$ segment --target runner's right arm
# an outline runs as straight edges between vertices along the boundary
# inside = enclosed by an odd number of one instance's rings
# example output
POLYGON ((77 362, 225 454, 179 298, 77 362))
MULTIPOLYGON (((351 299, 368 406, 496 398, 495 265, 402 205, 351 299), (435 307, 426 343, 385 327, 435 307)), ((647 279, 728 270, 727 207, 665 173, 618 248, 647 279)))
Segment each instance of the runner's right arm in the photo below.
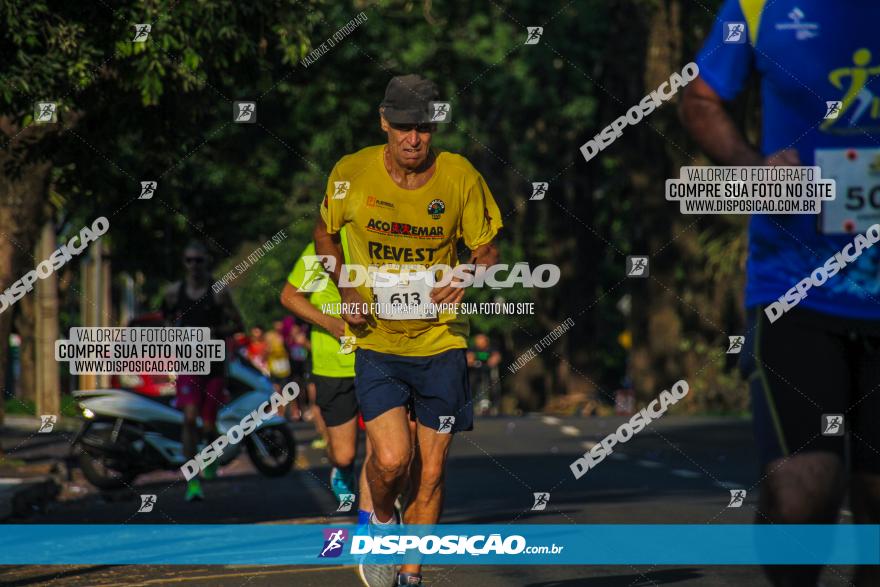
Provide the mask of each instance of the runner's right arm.
POLYGON ((782 165, 800 165, 796 149, 785 149, 766 157, 762 156, 759 151, 749 144, 732 119, 721 98, 702 77, 698 77, 685 88, 679 112, 682 123, 701 148, 715 161, 722 165, 739 166, 782 165))
POLYGON ((282 305, 299 318, 326 330, 337 339, 345 334, 343 320, 324 313, 312 304, 304 293, 288 282, 283 289, 280 299, 282 305))
POLYGON ((346 217, 346 205, 348 198, 335 198, 335 183, 340 179, 338 165, 332 170, 328 179, 325 195, 321 204, 313 235, 317 255, 326 255, 335 260, 328 267, 325 262, 325 268, 333 281, 338 286, 342 302, 346 310, 341 317, 352 326, 364 326, 368 323, 369 312, 363 299, 354 287, 339 286, 341 272, 345 261, 341 238, 339 232, 348 221, 346 217))
POLYGON ((324 268, 334 282, 338 287, 342 266, 344 263, 344 256, 341 242, 341 238, 338 232, 331 234, 328 231, 325 221, 319 215, 313 234, 313 238, 315 245, 316 255, 332 257, 333 261, 324 263, 324 268))
POLYGON ((362 325, 367 323, 366 314, 366 305, 355 287, 339 286, 340 276, 344 261, 344 257, 339 233, 330 234, 323 219, 319 217, 316 222, 316 226, 313 235, 317 255, 330 256, 334 261, 329 264, 325 263, 325 269, 339 290, 344 310, 342 316, 345 321, 352 325, 362 325), (362 311, 348 311, 353 308, 364 310, 362 311))
POLYGON ((759 149, 749 143, 737 127, 725 106, 724 102, 733 100, 742 93, 756 66, 758 34, 752 27, 756 26, 756 20, 744 12, 743 3, 738 0, 725 0, 702 49, 695 60, 699 68, 699 76, 684 88, 679 110, 679 114, 683 125, 703 150, 714 161, 721 165, 731 166, 798 165, 799 161, 796 150, 791 149, 782 150, 765 158, 759 149), (740 33, 745 37, 739 42, 729 42, 727 24, 745 22, 745 29, 740 33))

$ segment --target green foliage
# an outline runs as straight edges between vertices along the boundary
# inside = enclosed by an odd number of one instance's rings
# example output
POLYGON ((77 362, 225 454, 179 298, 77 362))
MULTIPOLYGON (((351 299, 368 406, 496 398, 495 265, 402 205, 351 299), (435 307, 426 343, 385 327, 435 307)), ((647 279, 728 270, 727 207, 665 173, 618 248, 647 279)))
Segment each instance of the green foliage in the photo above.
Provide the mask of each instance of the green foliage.
MULTIPOLYGON (((2 2, 3 34, 0 43, 0 107, 19 126, 28 125, 35 99, 60 102, 60 131, 28 147, 33 157, 50 159, 54 165, 52 202, 72 232, 102 213, 110 217, 114 270, 145 275, 144 305, 155 304, 161 285, 180 276, 180 248, 191 237, 204 239, 215 253, 217 278, 282 228, 290 236, 230 285, 248 323, 266 326, 283 313, 277 299, 290 267, 308 241, 330 169, 342 155, 382 142, 377 110, 389 78, 413 71, 434 79, 452 104, 453 120, 435 135, 435 146, 465 155, 485 177, 499 203, 505 225, 500 242, 503 262, 556 263, 562 268, 563 282, 551 290, 471 291, 467 301, 535 301, 538 316, 475 317, 475 329, 493 332, 511 360, 569 316, 577 325, 537 360, 545 373, 556 373, 561 361, 571 362, 574 380, 583 372, 605 389, 614 389, 624 373, 625 354, 615 340, 624 327, 632 330, 637 345, 647 345, 650 314, 659 306, 672 304, 684 323, 685 344, 711 345, 719 333, 693 316, 690 306, 622 279, 624 255, 664 248, 657 260, 658 278, 704 314, 725 312, 722 302, 734 295, 744 250, 741 225, 701 222, 689 229, 674 208, 662 200, 662 181, 682 160, 682 151, 692 152, 670 106, 660 110, 587 165, 578 147, 647 93, 644 80, 651 54, 651 17, 668 3, 615 0, 586 0, 576 3, 381 0, 377 2, 230 0, 183 2, 54 3, 2 2), (369 19, 306 68, 300 60, 363 10, 369 19), (258 102, 257 124, 232 124, 232 101, 250 99, 258 102), (135 201, 141 179, 160 182, 153 200, 135 201), (153 23, 148 43, 132 44, 133 23, 153 23), (551 182, 544 201, 530 201, 531 181, 551 182), (527 25, 546 27, 540 44, 524 46, 527 25), (634 299, 634 318, 623 317, 616 304, 628 292, 634 299)), ((681 63, 690 60, 712 15, 702 6, 682 6, 680 29, 667 45, 682 46, 681 63)), ((729 367, 717 369, 705 384, 733 389, 729 367)), ((683 362, 657 357, 651 369, 683 370, 683 362)), ((712 354, 691 349, 686 352, 708 361, 712 354)), ((557 390, 572 382, 549 382, 557 390)), ((682 64, 663 63, 669 72, 682 64)))

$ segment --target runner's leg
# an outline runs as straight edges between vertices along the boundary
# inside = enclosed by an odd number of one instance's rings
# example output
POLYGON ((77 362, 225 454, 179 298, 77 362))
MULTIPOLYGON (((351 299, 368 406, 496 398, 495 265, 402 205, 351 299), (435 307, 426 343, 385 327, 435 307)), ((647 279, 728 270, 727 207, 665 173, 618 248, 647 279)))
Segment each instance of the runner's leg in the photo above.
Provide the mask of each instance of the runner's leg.
POLYGON ((331 472, 330 482, 333 493, 339 498, 343 495, 356 493, 354 462, 356 455, 358 432, 358 407, 353 377, 331 377, 312 374, 311 381, 315 388, 314 414, 326 425, 328 442, 327 447, 327 454, 334 468, 331 472))
POLYGON ((400 491, 402 507, 405 509, 409 500, 413 485, 413 478, 419 474, 417 470, 420 466, 420 462, 417 433, 418 424, 412 411, 411 405, 408 409, 410 414, 408 424, 409 424, 410 438, 412 444, 411 457, 409 467, 409 473, 402 482, 400 491))
MULTIPOLYGON (((880 524, 880 474, 855 473, 851 481, 851 505, 855 524, 880 524)), ((880 585, 880 566, 870 565, 856 567, 854 581, 855 587, 866 587, 880 585)))
MULTIPOLYGON (((837 455, 830 453, 806 453, 770 463, 765 470, 766 478, 761 486, 761 494, 755 520, 757 524, 834 524, 837 520, 844 490, 843 463, 837 455)), ((823 567, 817 565, 805 566, 768 565, 763 568, 772 584, 777 587, 792 587, 815 586, 823 567)))
POLYGON ((406 524, 433 524, 438 521, 442 510, 443 487, 446 460, 453 434, 439 434, 435 429, 417 424, 417 454, 413 461, 413 474, 411 475, 410 498, 405 517, 406 524))
MULTIPOLYGON (((435 525, 439 520, 443 505, 445 468, 448 451, 453 435, 438 433, 436 429, 430 428, 418 423, 417 428, 417 456, 413 462, 413 471, 409 493, 409 501, 405 515, 405 524, 435 525)), ((405 564, 400 569, 401 573, 420 574, 421 564, 405 564)))
POLYGON ((372 446, 372 454, 366 463, 367 475, 375 515, 379 522, 387 522, 393 518, 393 505, 406 475, 411 457, 411 444, 407 412, 405 406, 397 406, 366 422, 366 431, 372 446))
POLYGON ((315 383, 309 382, 307 385, 307 392, 309 404, 305 412, 309 414, 313 421, 315 429, 318 433, 320 438, 327 442, 328 440, 327 426, 321 413, 316 404, 316 399, 317 391, 315 383))
MULTIPOLYGON (((849 429, 852 463, 850 501, 855 524, 880 524, 880 439, 880 428, 876 424, 877 416, 880 412, 880 337, 864 335, 860 341, 861 351, 858 355, 858 376, 856 389, 851 401, 849 410, 845 413, 845 426, 849 429)), ((854 583, 857 587, 880 585, 880 567, 864 565, 856 568, 854 583)))
POLYGON ((188 459, 192 459, 196 456, 198 440, 200 435, 197 423, 198 413, 198 406, 194 404, 188 404, 183 408, 184 416, 184 422, 182 432, 182 440, 184 456, 188 459))
MULTIPOLYGON (((843 437, 821 436, 822 413, 844 413, 849 402, 849 391, 853 383, 848 358, 847 337, 829 329, 827 324, 808 313, 795 309, 771 325, 763 311, 749 313, 758 320, 751 337, 747 337, 742 359, 751 363, 751 369, 745 369, 751 383, 753 420, 764 472, 756 518, 757 524, 832 524, 836 522, 845 491, 843 437)), ((785 566, 767 565, 765 571, 772 584, 779 587, 814 586, 823 568, 818 565, 785 566)), ((764 544, 763 548, 771 552, 775 545, 764 544)))
POLYGON ((370 459, 372 452, 372 445, 368 437, 366 437, 365 446, 365 453, 364 464, 361 468, 359 479, 359 488, 358 509, 367 512, 372 512, 373 507, 370 489, 367 477, 367 471, 366 462, 370 459))
POLYGON ((220 408, 225 402, 225 378, 222 376, 210 376, 205 382, 201 400, 202 433, 207 441, 210 442, 216 437, 216 422, 217 414, 220 408))
POLYGON ((356 453, 357 435, 357 416, 342 424, 334 426, 327 426, 328 444, 328 455, 331 462, 335 467, 342 469, 350 467, 354 462, 356 453))
MULTIPOLYGON (((455 349, 424 359, 427 367, 419 370, 410 383, 416 392, 413 402, 413 410, 417 420, 416 429, 416 449, 412 464, 411 485, 408 493, 409 501, 404 518, 407 524, 421 524, 430 525, 438 522, 443 508, 445 473, 446 462, 452 438, 456 432, 473 430, 473 398, 469 382, 465 351, 461 349, 455 349), (454 418, 451 428, 440 429, 450 418, 454 418)), ((407 561, 400 569, 401 573, 420 574, 421 565, 416 559, 407 561)))
POLYGON ((184 456, 188 459, 195 457, 200 434, 197 421, 203 400, 202 387, 203 383, 199 375, 180 375, 176 381, 176 402, 177 408, 184 412, 184 420, 181 435, 184 456))

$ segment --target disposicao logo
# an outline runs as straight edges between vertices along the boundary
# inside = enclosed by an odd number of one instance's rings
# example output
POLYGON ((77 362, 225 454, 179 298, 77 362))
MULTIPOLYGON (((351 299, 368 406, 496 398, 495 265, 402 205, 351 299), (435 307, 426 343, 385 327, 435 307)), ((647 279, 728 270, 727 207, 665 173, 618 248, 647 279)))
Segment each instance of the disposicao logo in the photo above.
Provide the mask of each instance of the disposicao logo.
POLYGON ((344 549, 344 545, 349 536, 347 530, 343 529, 337 529, 329 528, 323 530, 324 536, 324 541, 322 549, 317 558, 335 558, 340 556, 344 549))

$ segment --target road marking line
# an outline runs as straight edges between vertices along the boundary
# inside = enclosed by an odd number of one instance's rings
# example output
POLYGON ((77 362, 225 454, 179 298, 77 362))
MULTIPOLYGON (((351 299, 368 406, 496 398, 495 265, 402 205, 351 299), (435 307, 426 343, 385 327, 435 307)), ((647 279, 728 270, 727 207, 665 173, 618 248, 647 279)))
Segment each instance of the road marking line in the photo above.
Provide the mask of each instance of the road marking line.
POLYGON ((674 469, 670 472, 674 475, 685 478, 697 478, 702 477, 700 473, 693 471, 681 469, 674 469))
MULTIPOLYGON (((204 575, 181 577, 172 577, 157 579, 151 579, 137 584, 141 585, 160 584, 175 582, 177 583, 209 579, 220 579, 234 577, 279 575, 282 574, 299 574, 321 572, 333 570, 345 570, 355 568, 351 566, 329 566, 303 569, 271 570, 259 571, 264 566, 254 565, 254 569, 258 572, 242 573, 235 573, 204 575)), ((132 565, 136 567, 148 567, 151 565, 132 565)))
POLYGON ((581 434, 580 430, 573 426, 566 425, 561 427, 560 431, 565 435, 572 436, 580 436, 581 434))
POLYGON ((648 468, 658 468, 663 467, 661 463, 655 461, 643 460, 638 460, 637 463, 639 465, 648 468))
MULTIPOLYGON (((256 522, 257 525, 293 525, 316 524, 324 525, 328 523, 328 516, 319 516, 315 517, 307 517, 288 519, 282 519, 260 522, 256 522)), ((344 517, 339 517, 332 520, 335 523, 347 523, 354 524, 354 521, 343 522, 344 517)), ((354 520, 354 516, 350 516, 349 519, 354 520)), ((243 565, 247 567, 252 565, 243 565)))
POLYGON ((542 422, 549 425, 557 425, 561 422, 558 418, 550 416, 546 416, 542 417, 542 422))
POLYGON ((731 482, 722 481, 715 484, 724 489, 730 490, 735 489, 741 489, 742 487, 740 484, 731 482))

